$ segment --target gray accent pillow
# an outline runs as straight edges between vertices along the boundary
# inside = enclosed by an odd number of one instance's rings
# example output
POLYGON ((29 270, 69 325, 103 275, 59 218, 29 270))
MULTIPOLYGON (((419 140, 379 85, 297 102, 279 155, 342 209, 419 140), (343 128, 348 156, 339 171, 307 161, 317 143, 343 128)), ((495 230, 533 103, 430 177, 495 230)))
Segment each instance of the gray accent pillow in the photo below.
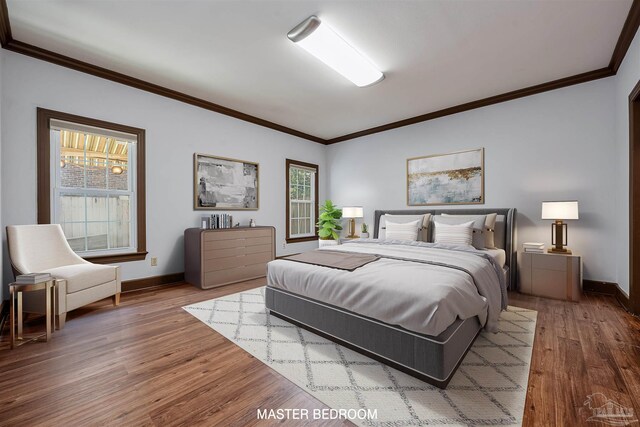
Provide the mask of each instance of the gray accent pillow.
POLYGON ((464 224, 465 222, 474 221, 472 226, 473 230, 472 244, 475 249, 485 249, 485 229, 486 215, 455 215, 451 216, 447 215, 436 215, 433 217, 434 221, 434 227, 437 227, 435 221, 443 224, 452 225, 457 225, 464 224))
MULTIPOLYGON (((487 214, 486 217, 484 232, 485 236, 485 242, 484 247, 490 249, 496 249, 495 240, 495 232, 497 216, 497 213, 493 213, 491 214, 487 214)), ((473 220, 478 216, 474 215, 466 215, 444 214, 443 212, 442 216, 449 217, 455 217, 464 218, 468 220, 473 220)))

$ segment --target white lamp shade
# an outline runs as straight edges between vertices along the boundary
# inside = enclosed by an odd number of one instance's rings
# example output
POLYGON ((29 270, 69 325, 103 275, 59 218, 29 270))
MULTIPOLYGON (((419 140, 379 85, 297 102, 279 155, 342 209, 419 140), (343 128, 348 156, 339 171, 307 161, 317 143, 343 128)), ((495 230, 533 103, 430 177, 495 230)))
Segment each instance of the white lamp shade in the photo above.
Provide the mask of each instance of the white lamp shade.
POLYGON ((542 212, 541 219, 546 220, 575 220, 579 219, 578 201, 549 201, 545 202, 542 202, 542 212))
POLYGON ((362 218, 363 216, 363 209, 364 208, 355 206, 353 207, 343 207, 342 209, 343 217, 348 218, 362 218))

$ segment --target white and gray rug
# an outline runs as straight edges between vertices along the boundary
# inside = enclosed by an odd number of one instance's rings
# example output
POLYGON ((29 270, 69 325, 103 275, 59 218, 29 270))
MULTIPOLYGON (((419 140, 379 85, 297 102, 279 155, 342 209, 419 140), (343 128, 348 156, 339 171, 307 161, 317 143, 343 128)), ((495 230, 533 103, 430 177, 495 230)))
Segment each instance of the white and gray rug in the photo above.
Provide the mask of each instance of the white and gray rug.
POLYGON ((377 419, 351 419, 355 424, 372 426, 444 425, 520 425, 524 408, 537 312, 520 308, 510 307, 501 315, 499 333, 481 333, 446 389, 442 390, 277 318, 266 314, 264 302, 264 287, 247 291, 183 307, 186 311, 266 364, 333 409, 376 410, 377 419))

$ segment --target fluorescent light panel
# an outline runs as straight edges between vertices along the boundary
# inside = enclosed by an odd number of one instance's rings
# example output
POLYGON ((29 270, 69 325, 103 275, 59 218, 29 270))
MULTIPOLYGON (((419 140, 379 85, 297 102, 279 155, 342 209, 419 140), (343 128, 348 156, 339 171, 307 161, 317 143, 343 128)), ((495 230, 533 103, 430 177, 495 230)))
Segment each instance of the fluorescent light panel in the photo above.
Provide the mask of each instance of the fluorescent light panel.
POLYGON ((315 16, 312 16, 288 33, 288 37, 295 43, 334 70, 355 84, 360 87, 368 86, 384 79, 384 74, 380 71, 366 58, 341 37, 330 27, 315 16))

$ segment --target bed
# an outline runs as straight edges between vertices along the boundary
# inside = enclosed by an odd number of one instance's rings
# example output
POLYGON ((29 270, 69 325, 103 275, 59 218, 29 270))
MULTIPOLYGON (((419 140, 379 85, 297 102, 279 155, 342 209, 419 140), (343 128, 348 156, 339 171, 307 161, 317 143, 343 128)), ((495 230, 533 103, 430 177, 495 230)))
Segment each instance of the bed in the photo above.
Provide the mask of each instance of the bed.
POLYGON ((375 211, 374 239, 355 240, 329 249, 334 254, 375 256, 376 260, 351 271, 342 270, 283 259, 269 262, 265 302, 270 314, 307 329, 441 388, 445 388, 482 328, 495 331, 500 311, 506 307, 506 289, 515 286, 516 269, 515 242, 515 209, 458 209, 454 210, 423 210, 375 211), (384 215, 421 215, 426 214, 484 215, 497 212, 495 250, 479 250, 429 243, 377 239, 383 227, 384 215))

